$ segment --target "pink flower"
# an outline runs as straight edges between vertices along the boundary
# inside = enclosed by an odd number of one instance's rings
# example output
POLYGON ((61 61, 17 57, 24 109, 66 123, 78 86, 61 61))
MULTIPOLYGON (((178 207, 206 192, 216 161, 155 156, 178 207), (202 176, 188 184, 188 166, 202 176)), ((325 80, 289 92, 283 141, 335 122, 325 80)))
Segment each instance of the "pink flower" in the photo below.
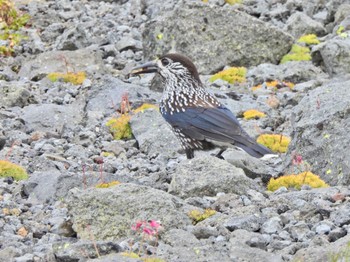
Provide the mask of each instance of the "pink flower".
POLYGON ((139 230, 144 223, 144 221, 137 221, 135 226, 134 224, 131 228, 132 230, 137 231, 139 230))
POLYGON ((292 161, 293 165, 300 165, 303 161, 303 160, 302 156, 297 154, 297 155, 294 156, 292 161))
POLYGON ((156 222, 158 221, 152 220, 148 222, 150 223, 149 224, 151 227, 152 228, 158 229, 160 227, 160 223, 156 222))
POLYGON ((144 227, 143 230, 144 233, 148 235, 153 235, 156 233, 154 231, 146 227, 144 227))

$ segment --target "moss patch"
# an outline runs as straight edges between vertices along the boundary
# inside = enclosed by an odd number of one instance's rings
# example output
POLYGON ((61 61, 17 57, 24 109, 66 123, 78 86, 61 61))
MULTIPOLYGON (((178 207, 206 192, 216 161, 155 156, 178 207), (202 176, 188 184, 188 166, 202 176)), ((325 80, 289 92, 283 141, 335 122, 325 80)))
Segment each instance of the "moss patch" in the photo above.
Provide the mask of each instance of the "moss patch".
POLYGON ((16 180, 21 180, 28 179, 28 175, 25 170, 21 167, 8 161, 4 160, 0 160, 0 177, 12 177, 16 180))
POLYGON ((263 145, 270 149, 274 152, 281 153, 285 153, 287 150, 290 142, 290 138, 282 135, 276 134, 263 134, 258 137, 257 140, 258 143, 263 145))
POLYGON ((302 185, 308 185, 313 188, 319 188, 328 187, 329 185, 327 184, 321 179, 316 175, 311 172, 307 171, 308 172, 303 172, 296 175, 294 174, 283 176, 276 179, 272 178, 269 182, 267 188, 270 191, 275 191, 281 187, 300 189, 302 185))

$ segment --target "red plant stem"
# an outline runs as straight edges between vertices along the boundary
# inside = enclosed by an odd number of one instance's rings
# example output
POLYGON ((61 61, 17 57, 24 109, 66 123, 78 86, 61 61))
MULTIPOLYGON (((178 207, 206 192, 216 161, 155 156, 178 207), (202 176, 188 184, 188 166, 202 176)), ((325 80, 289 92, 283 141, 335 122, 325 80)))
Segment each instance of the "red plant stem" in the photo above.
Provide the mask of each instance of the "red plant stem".
POLYGON ((86 189, 87 188, 86 179, 85 167, 86 167, 84 163, 82 166, 83 177, 83 181, 84 189, 86 189))
POLYGON ((16 141, 14 141, 11 146, 5 157, 5 160, 8 161, 8 159, 12 152, 15 145, 17 144, 16 141))
POLYGON ((100 166, 100 179, 101 183, 104 183, 103 172, 103 163, 101 163, 100 166))

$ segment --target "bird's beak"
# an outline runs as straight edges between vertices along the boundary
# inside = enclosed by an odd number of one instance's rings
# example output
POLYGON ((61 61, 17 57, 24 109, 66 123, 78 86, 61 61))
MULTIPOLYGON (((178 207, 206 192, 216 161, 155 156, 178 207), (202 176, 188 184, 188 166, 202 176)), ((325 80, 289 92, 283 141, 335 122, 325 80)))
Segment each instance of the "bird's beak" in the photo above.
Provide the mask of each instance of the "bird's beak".
POLYGON ((141 74, 152 73, 158 72, 158 68, 159 70, 157 63, 154 61, 152 61, 133 68, 130 73, 131 77, 132 76, 141 74))

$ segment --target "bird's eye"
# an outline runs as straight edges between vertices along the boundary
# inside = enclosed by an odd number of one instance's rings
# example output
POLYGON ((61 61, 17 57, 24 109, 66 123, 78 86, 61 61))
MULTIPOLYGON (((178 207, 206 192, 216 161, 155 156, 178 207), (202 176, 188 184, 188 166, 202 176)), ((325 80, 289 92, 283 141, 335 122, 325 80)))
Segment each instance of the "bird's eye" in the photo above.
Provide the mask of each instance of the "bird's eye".
POLYGON ((168 59, 164 58, 161 60, 163 66, 166 66, 170 63, 168 59))

